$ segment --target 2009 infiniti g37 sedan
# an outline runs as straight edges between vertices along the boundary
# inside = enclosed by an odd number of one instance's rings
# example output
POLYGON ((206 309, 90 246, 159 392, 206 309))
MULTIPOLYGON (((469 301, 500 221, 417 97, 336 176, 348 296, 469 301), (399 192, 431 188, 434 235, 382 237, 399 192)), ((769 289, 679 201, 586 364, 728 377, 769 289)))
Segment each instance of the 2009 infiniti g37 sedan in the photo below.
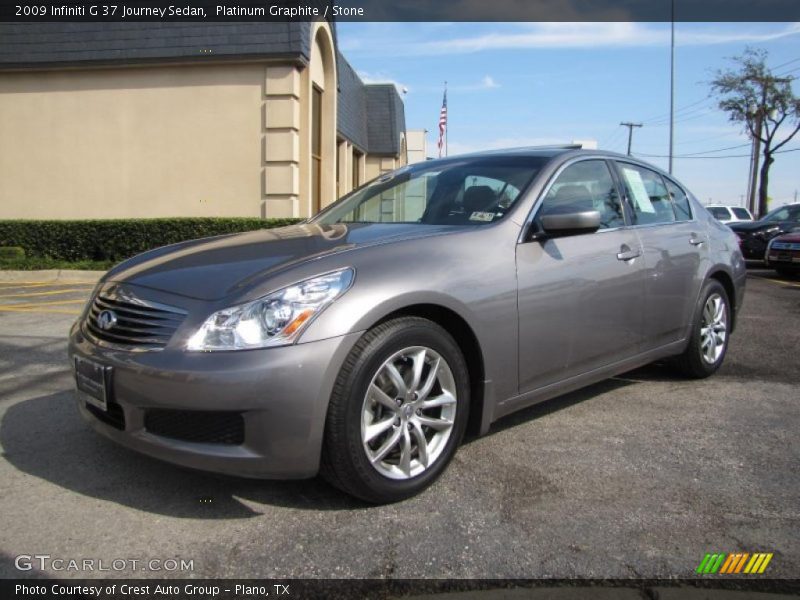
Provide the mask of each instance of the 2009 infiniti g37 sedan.
POLYGON ((343 490, 370 502, 391 502, 411 496, 432 483, 447 466, 468 427, 482 434, 499 418, 521 408, 663 358, 689 377, 709 377, 722 364, 744 292, 745 267, 734 232, 710 217, 686 188, 663 172, 629 157, 571 148, 537 148, 478 154, 430 161, 384 174, 301 225, 191 241, 150 251, 118 265, 104 276, 71 333, 70 357, 75 370, 79 411, 97 431, 130 448, 188 467, 262 478, 303 478, 321 474, 343 490))

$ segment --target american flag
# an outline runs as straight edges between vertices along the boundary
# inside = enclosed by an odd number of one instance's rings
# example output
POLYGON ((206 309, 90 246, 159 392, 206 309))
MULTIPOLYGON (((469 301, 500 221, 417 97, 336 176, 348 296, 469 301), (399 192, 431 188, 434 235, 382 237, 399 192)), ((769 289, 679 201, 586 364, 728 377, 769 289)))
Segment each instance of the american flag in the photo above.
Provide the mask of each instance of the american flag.
POLYGON ((440 159, 442 156, 442 150, 447 127, 447 92, 445 88, 439 120, 439 137, 438 141, 439 157, 440 159))

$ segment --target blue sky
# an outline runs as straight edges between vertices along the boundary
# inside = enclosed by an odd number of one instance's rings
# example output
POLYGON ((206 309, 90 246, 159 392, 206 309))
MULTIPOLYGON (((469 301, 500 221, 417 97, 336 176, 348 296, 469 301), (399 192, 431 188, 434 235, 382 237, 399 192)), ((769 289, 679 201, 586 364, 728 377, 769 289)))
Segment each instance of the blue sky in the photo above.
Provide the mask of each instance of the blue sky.
MULTIPOLYGON (((633 154, 667 155, 668 151, 669 81, 669 23, 338 23, 340 49, 366 82, 393 82, 409 91, 405 96, 407 128, 428 130, 428 155, 435 155, 438 117, 445 79, 448 83, 449 145, 450 155, 479 149, 570 142, 575 139, 597 139, 601 148, 625 152, 628 129, 618 126, 621 121, 642 122, 645 126, 634 131, 633 154)), ((731 65, 729 58, 742 53, 747 45, 766 49, 776 74, 800 77, 800 23, 677 23, 676 28, 676 89, 675 156, 731 148, 711 155, 723 156, 749 154, 748 140, 738 125, 730 123, 708 95, 709 84, 716 70, 731 65)), ((746 191, 749 157, 707 159, 674 159, 674 174, 704 202, 739 204, 746 191)), ((770 193, 774 207, 792 201, 796 190, 800 196, 800 151, 779 155, 771 170, 770 193)), ((667 159, 647 157, 652 162, 666 169, 667 159)), ((800 133, 785 148, 800 148, 800 133)), ((794 89, 800 95, 800 81, 794 89)))

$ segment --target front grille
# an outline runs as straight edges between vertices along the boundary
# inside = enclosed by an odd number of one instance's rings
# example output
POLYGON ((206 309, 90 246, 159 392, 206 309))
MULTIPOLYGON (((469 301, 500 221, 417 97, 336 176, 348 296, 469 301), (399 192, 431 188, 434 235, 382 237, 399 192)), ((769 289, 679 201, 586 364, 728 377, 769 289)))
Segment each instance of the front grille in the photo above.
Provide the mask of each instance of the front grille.
POLYGON ((772 242, 772 249, 777 250, 783 250, 800 251, 800 243, 784 242, 772 242))
POLYGON ((125 430, 125 418, 123 410, 121 406, 115 402, 109 401, 107 404, 107 411, 104 411, 88 403, 85 405, 87 409, 91 413, 99 420, 117 429, 121 430, 125 430))
POLYGON ((232 445, 241 445, 244 441, 244 420, 241 413, 226 411, 190 411, 159 409, 154 409, 146 411, 145 420, 145 429, 153 434, 178 440, 199 443, 206 443, 232 445))
POLYGON ((133 350, 157 350, 165 346, 185 317, 186 311, 173 307, 142 300, 117 288, 101 291, 95 298, 85 321, 87 332, 98 341, 133 350))

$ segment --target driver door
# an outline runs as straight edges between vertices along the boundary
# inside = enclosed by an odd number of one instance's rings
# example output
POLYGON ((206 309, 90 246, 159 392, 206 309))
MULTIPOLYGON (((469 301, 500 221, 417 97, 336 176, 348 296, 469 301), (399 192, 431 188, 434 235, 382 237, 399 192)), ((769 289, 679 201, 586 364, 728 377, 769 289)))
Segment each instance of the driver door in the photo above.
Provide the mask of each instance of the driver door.
POLYGON ((518 285, 519 336, 519 392, 523 394, 636 355, 642 341, 644 298, 644 272, 641 246, 635 232, 627 228, 619 193, 606 160, 590 159, 571 163, 560 172, 546 191, 533 224, 543 215, 598 210, 601 215, 601 226, 597 232, 556 237, 548 236, 518 244, 516 254, 518 285))

